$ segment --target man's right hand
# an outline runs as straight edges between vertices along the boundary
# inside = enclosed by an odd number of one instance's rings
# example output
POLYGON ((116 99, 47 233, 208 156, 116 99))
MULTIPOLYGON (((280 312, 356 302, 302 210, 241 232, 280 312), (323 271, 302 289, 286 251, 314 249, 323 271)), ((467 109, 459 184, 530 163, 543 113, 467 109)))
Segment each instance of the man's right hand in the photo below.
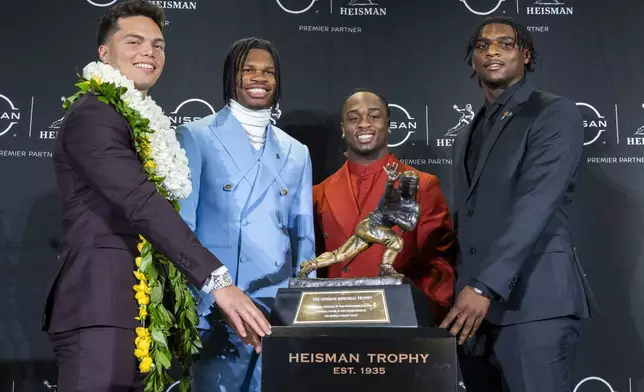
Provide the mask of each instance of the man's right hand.
POLYGON ((271 334, 271 326, 262 313, 255 305, 250 298, 243 293, 240 289, 233 285, 211 291, 214 298, 215 302, 231 323, 232 321, 232 326, 244 340, 248 337, 255 334, 261 337, 271 334), (250 327, 251 331, 246 331, 246 327, 250 327))

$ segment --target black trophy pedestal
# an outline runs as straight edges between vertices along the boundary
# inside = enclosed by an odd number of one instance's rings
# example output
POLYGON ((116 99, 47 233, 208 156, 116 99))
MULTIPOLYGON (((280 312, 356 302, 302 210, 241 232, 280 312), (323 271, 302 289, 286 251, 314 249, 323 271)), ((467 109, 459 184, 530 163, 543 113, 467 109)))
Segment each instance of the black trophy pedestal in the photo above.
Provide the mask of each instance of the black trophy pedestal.
POLYGON ((279 289, 271 316, 272 334, 263 338, 262 349, 262 392, 326 391, 341 392, 374 391, 410 391, 455 392, 457 387, 456 340, 445 329, 433 328, 433 318, 426 295, 410 283, 390 278, 367 278, 363 279, 293 279, 287 289, 279 289))
POLYGON ((262 373, 262 392, 324 391, 343 392, 375 391, 408 392, 457 392, 456 344, 454 339, 446 330, 439 328, 381 328, 307 327, 274 327, 271 335, 263 338, 262 373))

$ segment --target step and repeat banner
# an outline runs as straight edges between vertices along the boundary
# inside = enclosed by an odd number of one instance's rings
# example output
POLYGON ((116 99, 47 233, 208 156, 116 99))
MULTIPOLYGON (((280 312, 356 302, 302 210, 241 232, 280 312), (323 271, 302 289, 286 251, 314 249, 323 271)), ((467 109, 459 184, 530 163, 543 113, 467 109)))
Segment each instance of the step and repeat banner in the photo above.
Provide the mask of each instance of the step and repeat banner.
MULTIPOLYGON (((509 15, 530 26, 540 58, 528 80, 538 88, 575 99, 584 117, 586 132, 582 178, 573 208, 574 238, 603 314, 584 324, 575 371, 575 392, 644 392, 644 138, 644 2, 636 0, 217 0, 152 1, 166 10, 167 61, 165 71, 151 93, 176 125, 198 119, 221 109, 223 60, 230 45, 240 37, 259 36, 274 42, 282 58, 283 96, 276 124, 310 147, 316 184, 342 165, 344 148, 339 124, 342 99, 356 87, 369 87, 382 93, 391 102, 391 150, 407 163, 437 175, 449 198, 452 142, 482 104, 483 96, 464 59, 467 42, 476 23, 487 15, 509 15)), ((56 265, 56 243, 60 233, 52 154, 63 112, 61 99, 75 92, 73 85, 85 64, 96 59, 96 29, 102 13, 119 0, 3 0, 0 9, 0 351, 0 392, 47 391, 56 381, 52 350, 46 337, 39 329, 44 295, 56 265)))

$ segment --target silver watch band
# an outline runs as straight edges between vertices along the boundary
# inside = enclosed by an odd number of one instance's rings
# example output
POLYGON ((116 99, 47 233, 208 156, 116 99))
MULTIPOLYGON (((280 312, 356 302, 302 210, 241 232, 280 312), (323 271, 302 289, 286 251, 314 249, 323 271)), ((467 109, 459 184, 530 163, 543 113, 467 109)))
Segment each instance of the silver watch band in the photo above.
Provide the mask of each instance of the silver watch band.
POLYGON ((233 285, 233 281, 231 276, 229 272, 226 271, 225 273, 217 275, 215 275, 211 277, 212 281, 211 282, 212 284, 210 288, 211 290, 209 291, 213 291, 233 285))

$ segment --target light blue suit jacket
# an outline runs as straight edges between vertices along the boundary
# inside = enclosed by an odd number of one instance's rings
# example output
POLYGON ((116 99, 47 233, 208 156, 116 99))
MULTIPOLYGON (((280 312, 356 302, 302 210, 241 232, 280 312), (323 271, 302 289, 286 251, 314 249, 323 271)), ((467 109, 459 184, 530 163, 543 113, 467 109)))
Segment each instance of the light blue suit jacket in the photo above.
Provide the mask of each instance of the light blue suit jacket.
MULTIPOLYGON (((188 157, 192 178, 193 191, 187 199, 180 201, 180 213, 204 246, 208 249, 227 267, 237 286, 252 298, 274 298, 278 288, 287 286, 289 278, 294 276, 300 263, 315 256, 312 198, 312 169, 308 148, 275 126, 267 125, 267 139, 263 150, 257 151, 252 147, 242 126, 226 105, 219 113, 178 127, 177 136, 188 157)), ((198 298, 197 309, 200 316, 208 316, 213 300, 211 295, 192 287, 198 298)), ((199 328, 209 328, 207 322, 201 317, 199 328)))

